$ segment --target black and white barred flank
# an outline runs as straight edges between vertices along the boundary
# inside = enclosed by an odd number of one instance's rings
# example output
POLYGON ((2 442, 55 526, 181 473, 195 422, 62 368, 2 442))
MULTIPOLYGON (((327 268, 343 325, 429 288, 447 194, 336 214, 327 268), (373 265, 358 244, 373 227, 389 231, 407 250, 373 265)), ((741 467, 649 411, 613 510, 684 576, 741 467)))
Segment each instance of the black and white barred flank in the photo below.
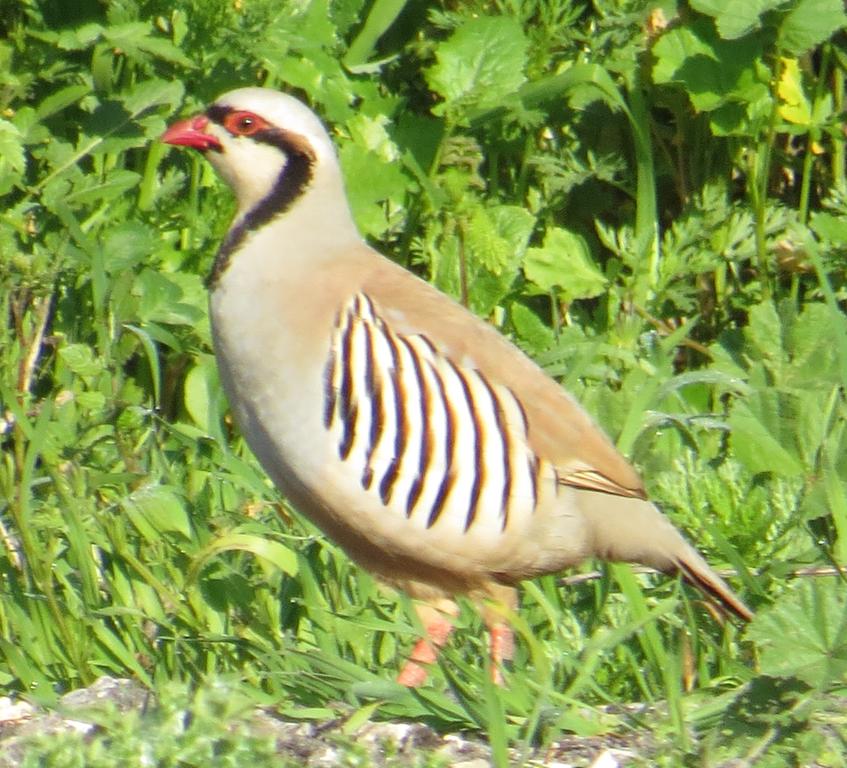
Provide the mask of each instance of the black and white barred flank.
POLYGON ((489 515, 503 532, 514 518, 530 515, 548 493, 558 493, 559 478, 555 470, 529 448, 527 418, 523 407, 511 389, 494 384, 477 368, 466 367, 440 353, 425 335, 396 333, 378 313, 369 296, 359 292, 348 302, 336 319, 324 380, 324 426, 335 437, 339 458, 354 467, 363 489, 378 494, 382 504, 430 527, 448 519, 465 532, 489 515))

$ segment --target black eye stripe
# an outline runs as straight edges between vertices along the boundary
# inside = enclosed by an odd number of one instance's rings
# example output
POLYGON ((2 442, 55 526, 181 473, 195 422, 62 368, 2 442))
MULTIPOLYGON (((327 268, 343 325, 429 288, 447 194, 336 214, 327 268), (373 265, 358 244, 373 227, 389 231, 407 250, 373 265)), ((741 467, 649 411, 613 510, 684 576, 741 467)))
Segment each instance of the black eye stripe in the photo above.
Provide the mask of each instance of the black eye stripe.
MULTIPOLYGON (((254 141, 270 145, 278 148, 288 157, 295 155, 305 158, 310 165, 316 162, 315 152, 306 137, 271 125, 248 135, 254 141)), ((206 110, 205 115, 213 122, 223 127, 228 115, 241 110, 226 105, 212 104, 206 110)), ((247 120, 255 121, 258 116, 244 115, 247 120)))
POLYGON ((232 107, 214 104, 207 108, 206 115, 212 122, 222 125, 227 115, 234 111, 232 107))

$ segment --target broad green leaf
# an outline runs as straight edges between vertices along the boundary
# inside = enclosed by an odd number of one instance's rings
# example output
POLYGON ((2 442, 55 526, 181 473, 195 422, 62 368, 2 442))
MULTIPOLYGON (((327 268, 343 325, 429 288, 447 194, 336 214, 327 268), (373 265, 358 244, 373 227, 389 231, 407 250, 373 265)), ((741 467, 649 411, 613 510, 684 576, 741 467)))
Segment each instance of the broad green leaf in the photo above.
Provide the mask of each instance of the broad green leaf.
POLYGON ((384 115, 370 116, 359 113, 350 118, 346 124, 352 140, 342 146, 339 154, 346 181, 348 197, 357 224, 363 233, 377 237, 381 237, 398 223, 403 211, 407 194, 414 182, 405 174, 403 164, 399 162, 399 148, 388 133, 389 119, 384 115))
POLYGON ((87 176, 78 183, 74 184, 73 191, 65 197, 66 202, 88 205, 108 202, 119 198, 139 183, 141 177, 137 172, 120 169, 115 169, 103 179, 93 176, 87 176))
POLYGON ((194 366, 190 369, 186 377, 184 387, 184 400, 187 411, 195 423, 209 434, 217 436, 220 430, 219 424, 221 413, 221 388, 214 358, 209 355, 201 355, 194 366))
POLYGON ((289 576, 296 576, 298 572, 297 554, 289 548, 274 540, 256 535, 233 532, 229 532, 219 536, 198 553, 191 566, 188 576, 189 581, 195 579, 210 560, 224 552, 231 551, 243 551, 265 560, 289 576))
POLYGON ((797 59, 782 59, 782 68, 777 90, 780 98, 779 114, 786 121, 802 126, 810 126, 812 119, 812 106, 804 91, 802 77, 797 59))
MULTIPOLYGON (((734 455, 754 474, 764 472, 783 477, 796 477, 803 474, 804 468, 798 459, 783 446, 782 435, 774 434, 762 420, 743 402, 739 402, 734 405, 728 420, 731 432, 731 443, 734 455)), ((777 419, 779 414, 773 414, 777 419)))
POLYGON ((23 145, 21 133, 15 125, 6 120, 0 119, 0 195, 5 194, 22 179, 27 167, 27 160, 23 145))
POLYGON ((784 595, 770 608, 760 612, 747 629, 746 637, 759 645, 760 666, 762 673, 776 677, 797 677, 813 687, 822 688, 833 683, 843 683, 847 670, 847 592, 838 576, 824 579, 804 579, 794 582, 794 589, 784 595))
POLYGON ((844 9, 843 0, 797 0, 791 9, 784 17, 779 25, 778 43, 783 52, 799 56, 830 38, 847 24, 847 16, 844 9))
POLYGON ((132 494, 123 501, 123 506, 141 532, 151 541, 155 541, 158 535, 164 533, 177 533, 189 540, 192 535, 192 528, 188 515, 184 499, 174 490, 166 486, 148 485, 132 494))
POLYGON ((184 94, 184 84, 177 80, 171 80, 149 79, 141 82, 122 96, 122 102, 133 118, 156 106, 166 106, 170 111, 174 111, 182 101, 184 94))
POLYGON ((94 391, 80 392, 76 394, 75 399, 81 408, 93 411, 98 411, 105 407, 106 401, 105 395, 100 392, 94 391))
POLYGON ((75 147, 71 148, 65 142, 55 141, 47 145, 53 170, 35 184, 35 189, 45 188, 57 177, 66 172, 79 174, 80 170, 74 166, 87 155, 100 155, 111 152, 118 153, 134 147, 142 146, 147 140, 156 136, 156 123, 146 123, 140 119, 144 113, 156 106, 167 105, 172 112, 182 99, 184 87, 180 81, 153 80, 144 80, 122 96, 122 101, 104 101, 84 123, 75 147))
POLYGON ((555 290, 567 301, 597 296, 605 291, 608 281, 605 275, 594 263, 587 245, 582 237, 568 230, 556 227, 548 231, 542 248, 528 248, 523 267, 526 277, 545 293, 555 290))
POLYGON ((695 10, 713 17, 719 34, 723 39, 736 39, 755 29, 759 28, 761 24, 761 16, 767 11, 778 8, 784 4, 786 0, 744 0, 740 2, 736 0, 691 0, 691 7, 695 10))
POLYGON ((832 336, 847 333, 844 315, 837 315, 841 320, 841 327, 834 327, 833 317, 828 307, 821 302, 808 303, 789 330, 789 347, 791 358, 792 383, 796 380, 802 386, 813 384, 828 388, 829 384, 837 386, 842 383, 838 365, 838 351, 836 346, 831 343, 832 336))
POLYGON ((476 207, 467 225, 465 246, 469 265, 469 303, 472 310, 479 315, 487 317, 509 292, 518 274, 536 219, 524 208, 517 206, 502 205, 489 208, 476 207))
POLYGON ((840 216, 836 216, 825 211, 819 211, 814 213, 811 219, 811 227, 820 238, 833 244, 842 247, 847 246, 847 218, 840 216))
POLYGON ((467 20, 444 42, 438 45, 435 52, 437 63, 426 73, 429 86, 444 99, 448 108, 455 102, 462 101, 479 108, 498 105, 504 100, 510 98, 526 80, 524 72, 527 59, 528 43, 521 25, 516 18, 504 17, 481 17, 467 20))
POLYGON ((78 84, 64 87, 54 92, 40 102, 36 110, 38 119, 42 120, 65 109, 71 105, 77 102, 84 96, 90 93, 91 89, 89 85, 78 84))
POLYGON ((391 125, 389 118, 383 114, 373 116, 358 113, 345 122, 351 138, 358 146, 362 147, 378 156, 383 162, 396 162, 399 157, 399 149, 389 134, 388 130, 391 125))
POLYGON ((95 376, 103 371, 103 361, 99 358, 95 357, 94 350, 89 345, 80 343, 63 345, 59 350, 59 355, 68 368, 76 374, 83 377, 91 377, 95 376))
MULTIPOLYGON (((471 212, 466 231, 465 245, 474 260, 487 271, 496 276, 500 276, 511 267, 516 268, 522 253, 521 246, 502 236, 500 228, 489 211, 482 206, 478 206, 471 212)), ((532 224, 532 216, 521 209, 515 209, 516 215, 532 224)), ((523 244, 527 243, 524 237, 523 244)))
POLYGON ((362 67, 370 57, 379 39, 395 21, 407 4, 408 0, 376 0, 371 5, 364 23, 356 37, 350 45, 344 60, 346 66, 355 72, 362 71, 362 67))
POLYGON ((90 23, 81 26, 75 29, 63 30, 56 36, 56 44, 58 48, 66 50, 83 50, 91 46, 94 42, 100 38, 105 28, 97 23, 90 23))
MULTIPOLYGON (((123 271, 143 262, 156 250, 156 234, 150 227, 137 221, 118 222, 105 232, 102 247, 104 259, 104 265, 107 272, 113 275, 117 275, 123 271)), ((118 178, 125 172, 118 172, 118 178)))
POLYGON ((509 310, 509 316, 512 324, 520 340, 531 348, 534 353, 542 352, 550 348, 555 342, 555 335, 552 329, 542 321, 538 314, 519 302, 515 301, 511 303, 509 310))
POLYGON ((147 268, 139 275, 134 284, 134 291, 140 298, 138 310, 140 320, 144 322, 148 321, 179 325, 193 325, 205 319, 205 313, 203 309, 186 301, 183 289, 184 276, 162 273, 147 268))
POLYGON ((745 331, 745 335, 757 350, 761 359, 781 361, 783 354, 783 334, 782 323, 773 302, 767 301, 751 307, 749 311, 749 324, 745 331))
POLYGON ((142 39, 137 42, 138 49, 146 53, 150 54, 155 58, 190 69, 194 66, 181 50, 168 40, 161 37, 149 36, 142 39))
MULTIPOLYGON (((402 213, 411 180, 405 175, 402 164, 395 159, 387 159, 357 143, 349 142, 342 145, 339 155, 344 173, 349 202, 357 225, 364 234, 382 238, 397 222, 402 213)), ((384 156, 388 149, 384 143, 379 147, 384 156)))
POLYGON ((653 51, 656 61, 653 70, 653 81, 658 84, 678 82, 685 88, 695 109, 702 111, 712 110, 723 104, 729 99, 742 100, 747 98, 751 89, 756 93, 763 77, 756 66, 762 55, 762 43, 758 38, 732 41, 718 39, 708 23, 696 22, 690 25, 669 30, 654 44, 653 51))

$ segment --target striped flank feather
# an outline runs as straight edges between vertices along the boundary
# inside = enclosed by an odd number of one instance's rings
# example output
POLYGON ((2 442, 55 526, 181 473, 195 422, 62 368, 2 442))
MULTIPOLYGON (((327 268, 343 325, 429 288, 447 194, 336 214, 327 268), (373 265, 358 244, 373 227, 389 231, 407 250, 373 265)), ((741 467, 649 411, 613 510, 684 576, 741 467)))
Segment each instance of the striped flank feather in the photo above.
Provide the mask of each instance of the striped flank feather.
POLYGON ((464 367, 441 354, 424 334, 403 335, 392 331, 367 294, 357 293, 336 317, 330 353, 325 366, 324 425, 334 438, 339 458, 351 466, 364 490, 378 495, 385 508, 429 528, 446 522, 464 532, 490 515, 504 532, 514 520, 526 518, 537 509, 543 493, 558 494, 559 478, 553 469, 529 448, 527 418, 523 407, 511 389, 493 384, 477 369, 464 367))

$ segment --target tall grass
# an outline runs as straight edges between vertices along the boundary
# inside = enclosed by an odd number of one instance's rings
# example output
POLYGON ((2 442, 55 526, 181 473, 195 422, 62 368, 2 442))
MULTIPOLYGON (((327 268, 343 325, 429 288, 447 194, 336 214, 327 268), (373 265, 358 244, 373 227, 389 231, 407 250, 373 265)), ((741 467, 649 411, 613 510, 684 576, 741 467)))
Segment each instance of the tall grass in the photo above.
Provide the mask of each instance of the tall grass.
POLYGON ((703 2, 658 14, 639 2, 420 3, 154 2, 64 5, 30 0, 3 6, 0 136, 0 300, 5 321, 0 332, 0 684, 44 703, 105 673, 136 678, 157 691, 170 680, 199 681, 232 674, 288 716, 326 718, 350 707, 359 717, 402 717, 488 733, 499 766, 507 762, 507 744, 525 749, 562 733, 645 727, 666 736, 669 760, 768 755, 793 765, 838 747, 844 714, 835 706, 847 655, 843 577, 835 574, 847 559, 845 257, 847 243, 843 119, 844 12, 838 1, 788 0, 777 9, 738 15, 703 2), (520 644, 504 689, 489 686, 480 620, 467 604, 430 686, 413 694, 391 682, 418 629, 408 600, 377 584, 277 496, 232 425, 211 354, 203 277, 231 216, 232 200, 201 159, 169 152, 157 139, 167 123, 237 84, 280 87, 306 98, 333 128, 358 225, 369 240, 491 320, 573 391, 644 473, 649 491, 717 566, 735 569, 734 584, 761 613, 748 631, 717 619, 678 582, 614 566, 565 589, 554 575, 526 585, 516 626, 520 644), (641 701, 654 715, 619 715, 605 705, 641 701), (782 718, 775 678, 790 691, 790 724, 782 718))

